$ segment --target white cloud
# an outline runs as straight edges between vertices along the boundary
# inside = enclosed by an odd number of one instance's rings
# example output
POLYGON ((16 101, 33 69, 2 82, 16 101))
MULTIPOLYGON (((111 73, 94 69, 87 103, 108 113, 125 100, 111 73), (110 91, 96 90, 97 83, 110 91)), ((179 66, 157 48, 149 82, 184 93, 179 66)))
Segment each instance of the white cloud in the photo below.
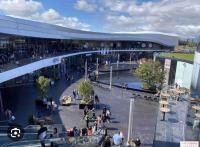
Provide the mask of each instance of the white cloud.
MULTIPOLYGON (((117 32, 122 31, 122 32, 145 31, 155 31, 171 33, 176 33, 184 37, 194 37, 200 34, 200 0, 161 0, 144 2, 138 4, 138 0, 100 0, 102 1, 94 0, 76 0, 73 6, 75 9, 88 12, 92 12, 92 14, 98 16, 97 19, 100 18, 102 28, 98 28, 99 30, 103 30, 111 32, 117 32)), ((51 23, 72 28, 79 29, 90 30, 90 25, 81 22, 78 18, 74 17, 69 17, 63 16, 58 12, 54 9, 50 9, 46 10, 43 5, 42 1, 30 0, 0 0, 0 11, 8 15, 12 15, 24 18, 51 23)))
POLYGON ((69 17, 61 16, 56 10, 52 9, 45 10, 42 3, 37 1, 31 0, 0 0, 0 11, 7 15, 10 15, 23 18, 28 19, 54 24, 62 26, 76 29, 89 30, 90 25, 80 22, 78 18, 74 17, 69 17))
POLYGON ((200 0, 163 0, 156 2, 144 2, 141 4, 137 4, 136 0, 125 0, 127 1, 119 0, 104 0, 104 5, 107 10, 106 18, 106 22, 104 26, 107 30, 114 31, 118 30, 125 31, 159 31, 179 34, 180 36, 184 36, 193 37, 200 34, 199 26, 200 26, 200 0))
POLYGON ((0 0, 0 10, 7 13, 8 14, 19 16, 31 16, 35 14, 35 12, 38 12, 42 10, 43 8, 42 4, 40 2, 29 0, 31 1, 21 0, 0 0))
POLYGON ((76 1, 76 3, 74 4, 74 8, 78 10, 80 10, 88 12, 93 12, 97 9, 97 5, 92 3, 90 3, 86 0, 80 0, 76 1))

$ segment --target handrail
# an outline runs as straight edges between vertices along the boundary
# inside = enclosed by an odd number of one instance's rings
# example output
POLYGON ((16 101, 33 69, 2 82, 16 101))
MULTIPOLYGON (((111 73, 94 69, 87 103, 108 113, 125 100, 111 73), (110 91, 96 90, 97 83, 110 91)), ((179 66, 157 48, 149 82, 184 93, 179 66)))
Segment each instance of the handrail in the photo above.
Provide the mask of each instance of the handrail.
MULTIPOLYGON (((21 76, 25 74, 30 73, 36 70, 54 65, 60 64, 61 63, 63 58, 65 58, 79 55, 88 54, 102 53, 102 50, 89 50, 87 51, 79 51, 71 53, 67 52, 66 53, 62 53, 62 55, 57 55, 53 54, 52 57, 50 57, 39 59, 33 62, 32 61, 28 63, 22 65, 18 65, 18 67, 10 70, 8 70, 4 72, 0 72, 0 77, 3 77, 0 79, 0 83, 2 83, 8 80, 10 80, 17 77, 21 76), (44 63, 44 64, 41 63, 45 62, 44 63), (16 69, 17 71, 15 71, 16 69), (17 74, 15 73, 17 72, 17 74)), ((143 50, 145 49, 140 50, 136 49, 138 50, 132 49, 134 50, 122 50, 116 49, 118 50, 108 50, 108 52, 145 52, 143 51, 150 52, 155 52, 164 51, 162 50, 143 50)))

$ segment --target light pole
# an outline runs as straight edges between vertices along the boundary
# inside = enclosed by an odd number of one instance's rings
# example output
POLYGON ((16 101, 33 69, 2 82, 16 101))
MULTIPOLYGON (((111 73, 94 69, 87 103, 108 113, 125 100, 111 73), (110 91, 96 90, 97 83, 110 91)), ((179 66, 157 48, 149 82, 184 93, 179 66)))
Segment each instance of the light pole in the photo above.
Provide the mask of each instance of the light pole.
POLYGON ((128 129, 128 133, 127 137, 128 135, 127 141, 129 141, 132 134, 133 128, 133 113, 134 105, 133 107, 134 103, 134 99, 130 99, 129 113, 129 120, 128 129))
POLYGON ((119 72, 118 74, 119 66, 119 62, 120 56, 118 52, 117 66, 117 77, 119 80, 119 72))
POLYGON ((130 60, 129 58, 130 61, 130 65, 131 63, 132 57, 131 56, 131 52, 130 55, 130 60))
POLYGON ((110 66, 110 87, 109 87, 111 91, 112 85, 112 66, 110 66))
POLYGON ((87 60, 86 58, 85 65, 85 82, 87 79, 87 60))
POLYGON ((99 77, 98 73, 99 75, 99 70, 98 57, 96 60, 96 80, 98 80, 98 75, 99 77))
POLYGON ((0 91, 0 106, 1 110, 0 111, 1 111, 0 115, 1 113, 0 118, 2 117, 3 118, 4 109, 3 104, 2 96, 1 93, 1 89, 0 91))

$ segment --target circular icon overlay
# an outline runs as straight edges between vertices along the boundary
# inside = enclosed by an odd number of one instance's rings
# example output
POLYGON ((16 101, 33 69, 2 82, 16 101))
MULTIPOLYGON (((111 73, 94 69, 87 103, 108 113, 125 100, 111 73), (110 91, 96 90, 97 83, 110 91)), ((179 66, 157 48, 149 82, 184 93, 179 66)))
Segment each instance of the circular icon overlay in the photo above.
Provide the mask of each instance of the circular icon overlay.
POLYGON ((20 125, 14 124, 16 125, 12 125, 8 128, 7 133, 7 135, 10 139, 14 141, 18 141, 22 139, 24 135, 24 130, 20 125))

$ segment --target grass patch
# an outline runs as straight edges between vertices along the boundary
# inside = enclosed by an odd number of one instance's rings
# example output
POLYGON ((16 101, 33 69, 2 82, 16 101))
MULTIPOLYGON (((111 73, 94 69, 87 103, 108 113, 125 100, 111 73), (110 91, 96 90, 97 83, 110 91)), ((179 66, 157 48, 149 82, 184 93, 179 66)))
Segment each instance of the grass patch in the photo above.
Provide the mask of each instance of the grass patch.
POLYGON ((194 54, 179 53, 161 53, 160 56, 163 57, 174 58, 182 60, 193 61, 194 59, 194 54))

